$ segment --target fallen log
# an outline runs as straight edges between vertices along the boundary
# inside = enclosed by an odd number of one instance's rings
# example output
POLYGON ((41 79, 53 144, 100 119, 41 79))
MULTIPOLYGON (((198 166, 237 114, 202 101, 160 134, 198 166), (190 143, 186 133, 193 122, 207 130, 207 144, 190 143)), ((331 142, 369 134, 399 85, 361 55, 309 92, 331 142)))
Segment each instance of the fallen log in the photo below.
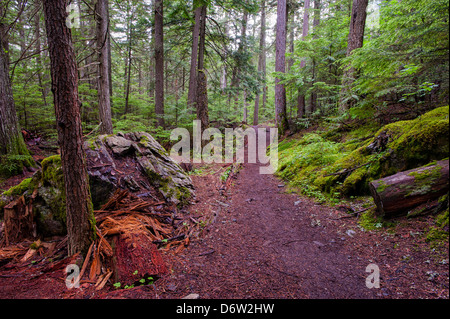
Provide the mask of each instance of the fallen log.
POLYGON ((377 208, 377 215, 387 219, 405 214, 411 209, 419 205, 435 199, 446 194, 449 190, 449 160, 443 160, 430 165, 398 173, 394 175, 373 181, 369 183, 369 188, 377 208))

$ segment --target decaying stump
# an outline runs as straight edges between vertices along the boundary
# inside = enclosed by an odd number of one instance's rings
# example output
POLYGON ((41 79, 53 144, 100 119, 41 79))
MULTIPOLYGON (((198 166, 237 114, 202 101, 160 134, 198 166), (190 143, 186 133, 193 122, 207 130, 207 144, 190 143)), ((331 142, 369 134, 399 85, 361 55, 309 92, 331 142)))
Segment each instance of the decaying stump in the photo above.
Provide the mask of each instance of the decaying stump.
POLYGON ((21 196, 20 198, 12 202, 8 205, 4 207, 4 234, 5 238, 6 246, 8 246, 13 243, 18 243, 26 239, 36 236, 36 230, 33 215, 32 208, 30 204, 26 204, 24 197, 25 196, 21 196))
POLYGON ((114 250, 114 263, 113 261, 114 282, 119 282, 124 285, 130 285, 143 279, 151 277, 155 280, 168 272, 166 265, 157 247, 148 237, 143 234, 137 234, 130 237, 123 236, 125 235, 114 236, 113 244, 114 250))
POLYGON ((446 194, 449 190, 449 160, 443 160, 436 163, 400 173, 370 182, 369 187, 372 195, 377 206, 377 214, 385 218, 391 218, 405 213, 411 209, 419 205, 435 199, 446 194))

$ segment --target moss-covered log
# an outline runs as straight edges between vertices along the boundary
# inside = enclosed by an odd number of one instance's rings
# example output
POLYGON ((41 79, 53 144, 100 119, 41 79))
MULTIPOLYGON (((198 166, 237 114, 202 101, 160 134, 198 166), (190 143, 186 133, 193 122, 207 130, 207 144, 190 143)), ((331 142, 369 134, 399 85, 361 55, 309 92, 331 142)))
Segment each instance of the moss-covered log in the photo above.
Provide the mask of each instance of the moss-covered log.
POLYGON ((415 207, 428 201, 436 199, 449 191, 449 160, 443 160, 418 168, 398 173, 394 175, 373 181, 368 184, 372 195, 377 206, 377 214, 385 218, 389 218, 403 214, 415 207))

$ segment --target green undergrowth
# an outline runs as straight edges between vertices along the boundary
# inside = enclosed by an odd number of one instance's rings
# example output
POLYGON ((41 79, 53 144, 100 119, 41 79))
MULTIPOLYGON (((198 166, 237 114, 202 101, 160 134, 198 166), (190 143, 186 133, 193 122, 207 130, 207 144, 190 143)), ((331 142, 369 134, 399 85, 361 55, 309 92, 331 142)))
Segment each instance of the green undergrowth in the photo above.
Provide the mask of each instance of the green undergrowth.
POLYGON ((383 220, 383 218, 379 216, 377 216, 375 212, 375 208, 373 208, 368 210, 368 211, 363 213, 359 216, 358 223, 364 229, 369 231, 390 228, 394 227, 397 223, 394 221, 389 221, 383 220))
POLYGON ((347 131, 340 130, 336 125, 327 124, 314 131, 283 140, 279 144, 279 167, 277 175, 288 182, 289 186, 304 194, 322 201, 336 202, 337 199, 355 196, 370 195, 368 185, 370 181, 389 176, 402 171, 419 167, 448 157, 449 147, 449 106, 437 108, 413 120, 396 122, 380 127, 371 121, 347 131))
POLYGON ((17 175, 22 173, 24 167, 34 167, 35 165, 33 158, 29 155, 2 155, 0 158, 0 177, 7 178, 17 175))
POLYGON ((431 226, 426 236, 426 240, 429 242, 438 242, 444 240, 448 240, 449 236, 449 230, 448 232, 449 222, 449 210, 447 207, 447 209, 436 217, 434 226, 431 226))
POLYGON ((445 241, 448 242, 449 236, 449 193, 439 198, 438 203, 438 211, 441 211, 436 215, 434 219, 434 223, 428 230, 426 234, 426 241, 431 243, 437 246, 441 244, 445 241))

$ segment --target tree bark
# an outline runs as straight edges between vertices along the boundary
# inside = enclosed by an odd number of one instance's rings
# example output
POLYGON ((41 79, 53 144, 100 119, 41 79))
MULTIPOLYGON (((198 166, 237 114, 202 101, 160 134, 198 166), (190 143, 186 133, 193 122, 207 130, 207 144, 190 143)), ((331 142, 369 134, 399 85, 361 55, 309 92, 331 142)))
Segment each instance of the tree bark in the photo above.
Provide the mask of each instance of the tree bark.
MULTIPOLYGON (((313 29, 313 39, 318 39, 317 28, 320 23, 320 13, 321 7, 320 0, 314 0, 314 8, 313 29)), ((311 91, 310 104, 310 114, 313 114, 317 109, 317 94, 314 89, 311 91)), ((312 87, 314 87, 314 83, 317 82, 316 75, 317 77, 316 67, 317 63, 315 58, 313 58, 312 61, 312 84, 311 82, 312 87)))
POLYGON ((411 209, 421 204, 437 198, 446 194, 449 190, 449 160, 439 161, 434 165, 422 167, 398 173, 394 175, 370 182, 369 185, 370 190, 378 209, 377 214, 385 218, 389 218, 404 214, 411 209))
POLYGON ((155 0, 155 67, 155 112, 157 119, 157 127, 165 127, 164 119, 164 53, 164 47, 163 24, 163 0, 155 0))
POLYGON ((129 99, 131 84, 131 73, 132 53, 132 47, 131 43, 132 39, 132 30, 130 30, 130 34, 128 48, 128 52, 126 60, 125 71, 125 80, 126 78, 125 87, 125 102, 124 115, 128 114, 130 112, 129 103, 129 99))
MULTIPOLYGON (((41 49, 41 44, 40 37, 41 39, 40 28, 40 8, 36 13, 34 17, 35 39, 36 61, 37 66, 38 70, 37 72, 38 82, 40 89, 43 101, 45 106, 48 106, 47 99, 47 94, 43 84, 42 66, 41 49)), ((37 5, 40 5, 40 2, 38 2, 37 5)))
POLYGON ((0 5, 0 155, 29 155, 29 153, 23 138, 20 128, 15 106, 9 72, 9 57, 8 52, 9 48, 7 31, 9 27, 3 20, 6 9, 3 2, 0 5))
POLYGON ((124 85, 124 89, 125 103, 124 112, 125 118, 129 111, 129 99, 131 82, 131 78, 132 54, 133 28, 133 22, 132 20, 133 16, 133 12, 131 12, 131 6, 130 1, 127 1, 127 10, 126 14, 127 20, 127 55, 125 59, 125 72, 124 76, 125 80, 124 85))
POLYGON ((243 100, 243 123, 246 123, 247 125, 248 112, 247 95, 247 91, 248 90, 244 89, 243 100))
MULTIPOLYGON (((275 71, 281 73, 285 73, 286 32, 286 0, 279 0, 277 7, 277 17, 276 40, 276 58, 275 71)), ((280 79, 276 77, 275 82, 275 100, 276 122, 281 135, 283 135, 289 128, 286 112, 286 91, 284 85, 280 84, 280 79)))
POLYGON ((193 5, 195 14, 195 23, 193 27, 192 46, 191 59, 190 72, 188 94, 188 108, 194 108, 196 103, 197 95, 197 83, 198 67, 197 69, 198 61, 199 38, 201 22, 202 6, 197 2, 199 1, 194 1, 193 5))
MULTIPOLYGON (((310 0, 305 0, 304 5, 303 23, 302 26, 302 41, 305 41, 307 36, 308 36, 309 30, 309 18, 310 0)), ((305 99, 305 95, 303 94, 302 89, 300 86, 298 90, 297 107, 297 117, 300 118, 304 117, 306 113, 305 99)), ((304 68, 306 65, 306 61, 302 60, 300 64, 300 68, 304 68)))
POLYGON ((197 108, 197 119, 201 121, 202 127, 202 132, 209 127, 208 101, 207 88, 207 81, 206 72, 204 69, 204 55, 205 47, 206 25, 206 16, 207 6, 203 5, 201 8, 200 29, 199 36, 198 59, 197 89, 196 110, 197 108))
POLYGON ((68 4, 68 0, 43 0, 50 61, 50 65, 58 138, 61 154, 61 160, 65 186, 66 204, 66 219, 68 235, 68 252, 70 256, 80 252, 84 255, 95 237, 94 227, 95 221, 89 187, 85 156, 83 148, 82 132, 80 112, 80 102, 78 96, 78 82, 77 69, 71 35, 71 31, 66 25, 66 8, 68 4))
POLYGON ((297 99, 297 118, 303 118, 305 115, 305 96, 302 94, 301 93, 300 89, 299 92, 297 99))
POLYGON ((102 134, 112 134, 113 132, 111 108, 110 87, 110 75, 109 70, 110 68, 109 63, 110 47, 109 24, 109 19, 108 0, 98 0, 96 5, 97 31, 97 48, 99 55, 99 66, 98 70, 99 74, 98 85, 99 111, 99 115, 101 124, 99 131, 102 134))
MULTIPOLYGON (((155 63, 154 52, 154 48, 155 30, 154 25, 153 23, 150 27, 150 35, 151 37, 149 43, 149 48, 150 52, 152 52, 149 57, 150 57, 149 62, 149 70, 148 89, 148 93, 149 97, 154 99, 155 95, 154 90, 155 84, 154 80, 155 78, 154 74, 155 70, 154 61, 155 63)), ((154 0, 150 0, 150 6, 153 11, 154 11, 154 0)))
MULTIPOLYGON (((350 27, 347 48, 347 56, 350 56, 354 50, 363 46, 364 34, 366 18, 366 11, 368 4, 368 0, 353 0, 353 4, 352 9, 350 27)), ((352 99, 348 98, 349 93, 355 79, 355 69, 352 67, 348 67, 344 72, 342 79, 342 85, 340 101, 340 107, 341 111, 345 111, 349 109, 353 104, 352 99)))
POLYGON ((244 10, 242 19, 241 30, 241 34, 239 43, 237 53, 234 58, 236 62, 234 67, 232 76, 231 85, 234 89, 234 110, 236 115, 238 116, 240 115, 239 102, 239 97, 241 92, 240 85, 242 64, 242 53, 246 50, 246 46, 247 36, 246 38, 248 19, 248 11, 244 10))
MULTIPOLYGON (((265 83, 266 77, 266 72, 265 68, 266 62, 265 41, 266 33, 266 5, 265 0, 262 0, 261 9, 260 41, 259 48, 258 73, 260 72, 262 79, 261 83, 263 86, 263 104, 262 108, 264 108, 264 101, 266 93, 266 87, 265 83)), ((260 93, 258 92, 255 99, 255 103, 253 121, 253 125, 258 125, 260 108, 259 106, 260 102, 260 93)))

